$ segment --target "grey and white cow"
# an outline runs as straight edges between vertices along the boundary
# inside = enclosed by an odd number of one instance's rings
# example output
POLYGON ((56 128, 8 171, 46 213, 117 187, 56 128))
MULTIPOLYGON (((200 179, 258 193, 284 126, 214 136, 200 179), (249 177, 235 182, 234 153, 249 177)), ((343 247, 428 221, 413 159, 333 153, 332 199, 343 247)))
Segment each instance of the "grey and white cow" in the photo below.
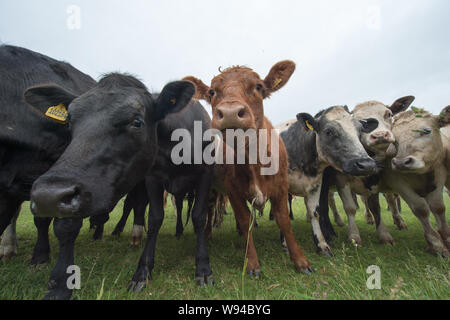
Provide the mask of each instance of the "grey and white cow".
POLYGON ((311 222, 313 230, 314 240, 319 251, 327 255, 331 255, 331 250, 328 243, 330 240, 329 235, 323 233, 319 222, 322 182, 323 171, 330 166, 343 173, 358 176, 366 176, 374 172, 376 168, 376 162, 367 153, 360 141, 361 132, 371 132, 377 125, 376 120, 366 121, 358 121, 351 115, 346 106, 335 106, 322 111, 314 117, 306 113, 297 114, 297 121, 276 127, 281 131, 280 135, 284 142, 289 156, 289 193, 304 197, 307 209, 311 214, 311 222))
MULTIPOLYGON (((361 141, 367 151, 377 162, 378 168, 376 174, 364 178, 348 175, 338 172, 333 179, 333 184, 343 202, 343 206, 348 218, 348 237, 350 242, 358 244, 362 244, 359 231, 355 221, 355 216, 357 208, 351 193, 355 193, 361 196, 367 208, 368 200, 373 194, 378 196, 379 190, 378 185, 383 168, 388 166, 392 158, 395 154, 395 149, 393 146, 396 140, 392 131, 393 123, 393 116, 407 109, 414 100, 414 96, 407 96, 398 99, 390 106, 377 101, 369 101, 357 105, 352 112, 353 116, 360 121, 375 119, 378 121, 378 125, 372 132, 363 132, 361 135, 361 141)), ((394 240, 383 223, 379 210, 371 213, 374 215, 376 227, 379 239, 382 243, 393 244, 394 240)), ((387 194, 386 198, 392 211, 394 222, 399 229, 405 229, 406 225, 400 215, 394 194, 387 194)))

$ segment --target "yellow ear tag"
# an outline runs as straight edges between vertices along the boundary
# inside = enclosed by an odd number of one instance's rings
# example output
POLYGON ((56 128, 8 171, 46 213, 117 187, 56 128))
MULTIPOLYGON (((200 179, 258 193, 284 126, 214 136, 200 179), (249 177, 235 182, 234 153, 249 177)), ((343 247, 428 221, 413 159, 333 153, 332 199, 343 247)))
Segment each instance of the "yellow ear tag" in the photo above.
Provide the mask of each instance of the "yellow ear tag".
POLYGON ((58 104, 60 105, 49 107, 45 114, 48 117, 61 123, 66 123, 67 117, 68 117, 68 113, 66 107, 62 104, 58 104))
POLYGON ((272 89, 276 88, 282 81, 281 77, 280 79, 279 77, 276 81, 275 79, 272 89))
POLYGON ((176 104, 176 100, 177 99, 173 98, 169 101, 174 105, 176 104))
POLYGON ((314 131, 314 129, 312 125, 310 124, 308 120, 305 120, 305 123, 307 127, 310 131, 314 131))

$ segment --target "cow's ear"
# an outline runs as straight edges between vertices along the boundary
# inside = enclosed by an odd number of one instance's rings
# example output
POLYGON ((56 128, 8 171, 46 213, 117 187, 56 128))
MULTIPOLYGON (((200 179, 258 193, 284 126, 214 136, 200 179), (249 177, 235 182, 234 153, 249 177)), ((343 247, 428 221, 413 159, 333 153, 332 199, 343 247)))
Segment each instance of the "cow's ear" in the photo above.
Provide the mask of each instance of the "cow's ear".
POLYGON ((271 69, 269 73, 264 80, 265 87, 265 94, 264 98, 268 97, 272 93, 278 90, 284 86, 288 81, 295 70, 296 64, 292 61, 288 60, 284 60, 275 64, 271 69))
POLYGON ((439 123, 439 127, 444 127, 450 124, 450 105, 446 107, 445 107, 442 111, 439 116, 438 123, 439 123))
POLYGON ((307 113, 300 113, 296 115, 297 119, 304 127, 307 131, 313 131, 317 133, 319 132, 319 125, 316 119, 309 114, 307 113))
POLYGON ((212 101, 211 100, 210 93, 211 89, 199 79, 195 77, 191 76, 187 76, 182 79, 182 80, 187 81, 189 81, 193 83, 195 87, 195 93, 193 98, 199 100, 205 100, 208 102, 212 101))
POLYGON ((394 115, 400 112, 407 110, 408 108, 412 103, 415 99, 415 97, 413 96, 405 96, 407 97, 403 97, 396 100, 389 108, 392 112, 394 115))
POLYGON ((195 93, 195 89, 194 85, 190 82, 186 81, 175 81, 167 84, 163 89, 159 95, 156 104, 155 114, 154 118, 158 121, 166 117, 170 113, 175 113, 180 111, 187 106, 190 101, 195 93))
POLYGON ((59 86, 51 84, 52 85, 40 85, 31 87, 27 89, 24 94, 24 98, 26 102, 44 114, 48 111, 50 107, 55 106, 63 105, 67 110, 71 102, 77 97, 77 96, 59 86))

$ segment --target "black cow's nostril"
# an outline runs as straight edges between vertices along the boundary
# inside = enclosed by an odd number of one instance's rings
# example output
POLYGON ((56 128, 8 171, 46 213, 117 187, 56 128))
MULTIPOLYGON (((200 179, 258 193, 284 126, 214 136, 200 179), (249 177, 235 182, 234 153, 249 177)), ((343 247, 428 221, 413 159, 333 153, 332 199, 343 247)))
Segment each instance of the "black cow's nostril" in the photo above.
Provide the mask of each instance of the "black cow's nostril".
POLYGON ((244 117, 246 112, 245 113, 245 109, 243 109, 238 112, 238 116, 239 118, 243 118, 244 117))
POLYGON ((217 111, 217 115, 219 119, 223 119, 224 116, 221 110, 218 109, 217 111))

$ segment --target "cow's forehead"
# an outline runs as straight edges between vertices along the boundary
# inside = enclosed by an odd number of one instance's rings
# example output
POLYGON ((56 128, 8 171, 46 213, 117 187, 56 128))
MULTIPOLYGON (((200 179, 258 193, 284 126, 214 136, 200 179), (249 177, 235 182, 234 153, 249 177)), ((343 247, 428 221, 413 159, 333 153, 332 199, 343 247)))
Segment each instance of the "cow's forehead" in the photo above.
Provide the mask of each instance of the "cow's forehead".
POLYGON ((413 110, 409 110, 400 113, 394 117, 394 129, 401 130, 403 129, 414 128, 421 126, 433 126, 436 122, 436 117, 429 113, 425 111, 420 114, 416 114, 413 110))
POLYGON ((70 106, 69 111, 73 116, 82 116, 87 115, 92 116, 96 113, 109 113, 113 114, 120 113, 127 113, 141 111, 144 109, 143 102, 140 95, 133 90, 107 90, 98 91, 92 90, 77 98, 70 106))
POLYGON ((356 118, 362 120, 362 119, 379 117, 384 118, 385 113, 389 110, 387 106, 380 102, 376 101, 369 101, 364 103, 363 103, 356 106, 352 112, 355 117, 356 118))
POLYGON ((256 80, 260 79, 259 75, 251 69, 247 67, 235 66, 236 67, 231 67, 224 70, 218 75, 213 78, 211 82, 211 86, 219 86, 231 81, 237 81, 256 80))
POLYGON ((352 116, 342 107, 338 106, 333 108, 326 112, 323 116, 326 120, 331 121, 352 121, 352 116))

